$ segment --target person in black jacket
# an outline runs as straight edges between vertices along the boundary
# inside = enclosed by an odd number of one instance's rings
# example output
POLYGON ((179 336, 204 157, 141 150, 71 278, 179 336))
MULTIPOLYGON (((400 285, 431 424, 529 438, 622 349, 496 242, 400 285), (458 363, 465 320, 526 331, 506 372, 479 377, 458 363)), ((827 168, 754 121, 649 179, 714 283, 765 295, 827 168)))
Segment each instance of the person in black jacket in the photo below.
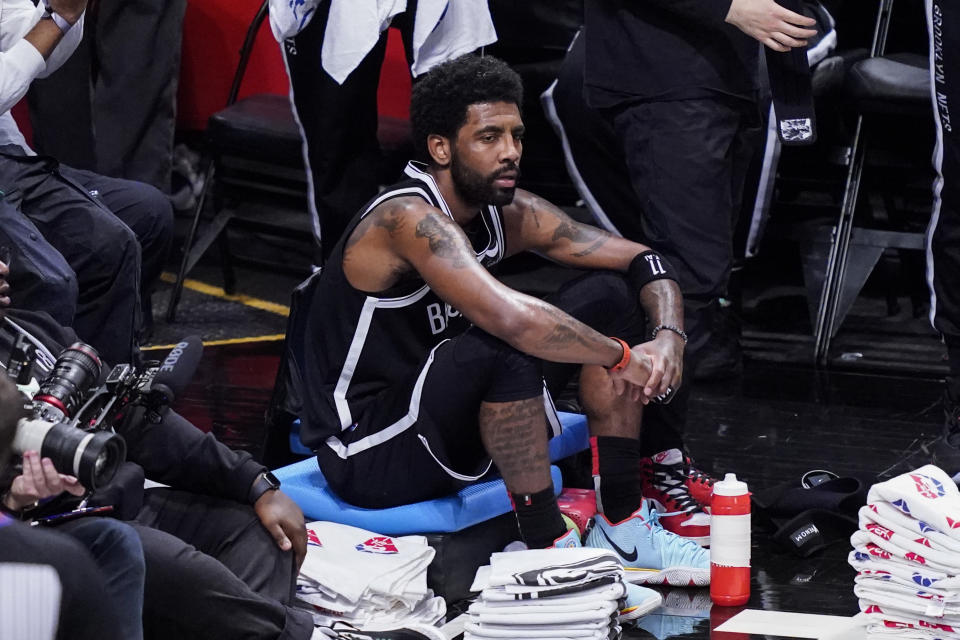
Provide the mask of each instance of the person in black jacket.
MULTIPOLYGON (((123 625, 128 612, 121 616, 112 600, 104 576, 85 546, 72 537, 56 531, 31 528, 0 512, 0 591, 4 596, 0 601, 0 619, 5 637, 18 638, 54 637, 60 640, 125 640, 128 636, 123 625)), ((0 374, 0 474, 8 457, 22 403, 19 391, 8 377, 0 374)), ((101 531, 108 531, 123 526, 118 523, 104 522, 101 531)), ((125 557, 125 551, 115 552, 115 557, 125 557)))
MULTIPOLYGON (((310 613, 289 607, 296 575, 306 551, 306 534, 302 512, 287 496, 270 484, 266 469, 245 452, 234 452, 171 410, 158 421, 145 420, 143 412, 133 411, 117 430, 127 443, 128 461, 110 484, 94 493, 91 503, 114 502, 121 513, 132 516, 129 524, 139 533, 146 564, 143 619, 145 637, 210 638, 309 638, 314 631, 310 613), (170 486, 143 491, 143 476, 170 486)), ((7 363, 15 339, 22 334, 39 348, 38 368, 55 359, 55 355, 77 339, 73 331, 58 325, 45 313, 3 308, 10 304, 6 265, 0 264, 0 363, 7 363)), ((21 475, 2 483, 4 510, 16 515, 39 500, 49 500, 32 512, 39 515, 70 510, 72 491, 48 495, 75 483, 40 489, 21 475)))

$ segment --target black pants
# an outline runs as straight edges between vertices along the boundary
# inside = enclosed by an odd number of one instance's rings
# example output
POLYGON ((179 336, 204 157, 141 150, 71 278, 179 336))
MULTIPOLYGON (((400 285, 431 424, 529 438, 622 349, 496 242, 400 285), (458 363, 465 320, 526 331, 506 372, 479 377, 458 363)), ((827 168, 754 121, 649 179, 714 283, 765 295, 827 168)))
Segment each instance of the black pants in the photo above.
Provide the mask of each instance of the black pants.
POLYGON ((931 72, 937 103, 937 153, 934 161, 940 176, 936 183, 933 214, 928 231, 927 257, 929 270, 927 279, 931 284, 931 319, 935 327, 944 337, 950 353, 950 376, 960 376, 960 272, 960 132, 960 86, 955 76, 960 72, 960 8, 956 4, 937 0, 927 1, 927 9, 934 63, 931 72))
POLYGON ((80 337, 92 344, 106 361, 117 364, 132 361, 138 332, 143 322, 142 306, 149 312, 149 292, 160 275, 172 238, 173 215, 169 201, 158 190, 145 184, 111 178, 66 167, 47 157, 16 155, 17 147, 0 147, 0 188, 4 193, 4 206, 0 207, 0 244, 11 248, 10 282, 15 307, 48 312, 64 326, 72 326, 80 337))
POLYGON ((140 535, 146 564, 144 623, 145 638, 207 639, 212 638, 309 639, 313 630, 312 616, 306 611, 289 607, 296 577, 292 552, 282 552, 262 525, 251 507, 237 503, 168 489, 151 489, 146 492, 144 505, 133 525, 140 535))
MULTIPOLYGON (((328 0, 319 3, 310 24, 300 33, 282 44, 290 79, 293 104, 306 144, 306 158, 312 195, 313 232, 325 262, 351 219, 365 202, 375 195, 379 186, 376 168, 380 165, 381 151, 377 136, 378 121, 377 92, 387 41, 387 31, 382 33, 377 43, 341 86, 321 67, 321 53, 330 5, 328 0)), ((406 13, 394 20, 401 29, 408 57, 411 50, 412 26, 416 3, 408 2, 406 13)))
MULTIPOLYGON (((492 466, 480 438, 478 414, 482 402, 510 402, 544 396, 544 383, 551 393, 559 393, 582 365, 541 362, 473 326, 464 333, 440 344, 408 378, 380 394, 357 419, 356 427, 338 437, 340 447, 322 443, 318 449, 318 461, 332 489, 349 503, 368 508, 385 508, 449 495, 486 474, 492 466), (405 423, 415 407, 415 419, 405 423)), ((602 271, 590 273, 565 284, 558 292, 547 298, 548 302, 604 334, 622 338, 632 345, 644 341, 646 320, 632 285, 620 274, 602 271)), ((549 397, 545 397, 548 420, 555 415, 549 397)))
POLYGON ((52 617, 56 623, 57 640, 123 640, 119 614, 110 598, 104 578, 87 549, 79 541, 56 529, 34 528, 19 522, 11 522, 4 516, 0 516, 0 564, 21 566, 22 572, 7 571, 0 575, 0 590, 6 595, 0 609, 4 638, 50 637, 39 635, 45 619, 52 617), (60 588, 59 595, 49 590, 49 576, 39 576, 39 582, 35 581, 37 573, 42 573, 49 568, 54 569, 60 588), (17 607, 11 612, 8 607, 17 607))
POLYGON ((94 12, 87 17, 84 39, 72 57, 49 78, 34 81, 29 94, 29 104, 34 127, 34 145, 39 152, 59 159, 68 165, 96 171, 108 176, 145 182, 165 192, 170 191, 173 146, 176 123, 176 97, 180 68, 182 29, 187 0, 100 0, 94 12))

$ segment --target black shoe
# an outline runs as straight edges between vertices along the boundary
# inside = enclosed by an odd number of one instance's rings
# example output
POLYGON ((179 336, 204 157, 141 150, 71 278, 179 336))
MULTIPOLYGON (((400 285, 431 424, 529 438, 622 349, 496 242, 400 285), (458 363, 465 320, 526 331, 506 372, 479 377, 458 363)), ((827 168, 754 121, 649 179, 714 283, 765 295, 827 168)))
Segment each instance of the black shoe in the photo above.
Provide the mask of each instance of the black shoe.
POLYGON ((730 305, 721 303, 714 312, 709 339, 701 349, 694 365, 693 378, 700 381, 727 379, 741 375, 743 371, 743 356, 741 344, 741 321, 730 305))
POLYGON ((942 434, 938 437, 917 443, 905 452, 901 460, 878 475, 878 479, 883 480, 911 471, 927 464, 933 464, 948 474, 956 483, 960 485, 960 402, 955 401, 946 390, 943 397, 945 420, 942 434))

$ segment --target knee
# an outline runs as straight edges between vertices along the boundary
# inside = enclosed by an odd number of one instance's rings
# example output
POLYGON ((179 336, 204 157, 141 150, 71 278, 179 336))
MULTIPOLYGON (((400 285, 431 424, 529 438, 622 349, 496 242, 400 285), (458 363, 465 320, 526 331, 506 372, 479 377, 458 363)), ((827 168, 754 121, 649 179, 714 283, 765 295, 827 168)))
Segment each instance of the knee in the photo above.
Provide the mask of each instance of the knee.
POLYGON ((143 184, 139 194, 142 208, 151 221, 150 230, 150 236, 156 241, 164 243, 172 239, 174 224, 174 214, 173 207, 168 197, 155 187, 143 184))
POLYGON ((485 386, 487 390, 485 400, 492 402, 512 401, 521 398, 535 397, 543 392, 543 384, 542 362, 538 359, 518 350, 496 337, 474 327, 470 329, 458 339, 455 347, 454 358, 458 366, 476 373, 486 381, 485 386))

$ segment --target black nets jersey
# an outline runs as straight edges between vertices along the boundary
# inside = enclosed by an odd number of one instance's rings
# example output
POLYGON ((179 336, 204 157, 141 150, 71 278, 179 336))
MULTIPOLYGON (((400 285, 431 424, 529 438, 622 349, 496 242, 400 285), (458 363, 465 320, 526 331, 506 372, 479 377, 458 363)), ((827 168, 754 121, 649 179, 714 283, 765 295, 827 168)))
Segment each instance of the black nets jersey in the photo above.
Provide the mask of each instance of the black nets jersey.
MULTIPOLYGON (((297 365, 300 390, 301 441, 314 449, 325 442, 344 458, 386 441, 410 427, 416 421, 418 400, 425 376, 426 368, 410 389, 410 405, 380 431, 359 440, 348 436, 352 426, 381 391, 402 384, 411 384, 412 372, 419 370, 440 343, 465 331, 471 324, 457 310, 441 300, 415 272, 387 291, 373 293, 357 290, 346 280, 342 265, 345 241, 363 218, 379 205, 396 197, 419 197, 452 218, 451 213, 434 180, 422 164, 410 162, 404 170, 406 179, 392 186, 365 205, 348 226, 323 270, 301 285, 301 308, 294 311, 299 316, 297 365)), ((490 206, 483 208, 468 231, 478 261, 487 268, 502 260, 505 251, 504 228, 501 208, 490 206)))

